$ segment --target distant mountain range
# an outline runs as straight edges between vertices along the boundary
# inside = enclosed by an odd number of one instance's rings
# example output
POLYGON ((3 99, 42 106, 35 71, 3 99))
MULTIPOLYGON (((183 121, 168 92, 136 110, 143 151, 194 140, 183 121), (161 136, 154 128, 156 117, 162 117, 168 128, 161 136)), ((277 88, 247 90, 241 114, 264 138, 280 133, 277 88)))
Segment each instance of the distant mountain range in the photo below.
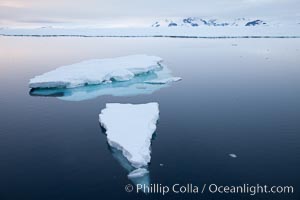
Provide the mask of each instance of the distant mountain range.
POLYGON ((206 19, 195 17, 190 17, 186 18, 166 19, 165 20, 157 21, 153 24, 152 23, 152 27, 189 27, 210 26, 266 26, 268 25, 265 21, 258 19, 236 18, 238 19, 223 21, 224 20, 212 19, 206 19))
POLYGON ((134 27, 102 28, 95 25, 75 26, 64 25, 50 26, 45 25, 38 27, 0 27, 0 36, 20 36, 53 37, 62 36, 85 37, 170 37, 193 38, 300 38, 300 19, 296 18, 275 19, 269 18, 251 18, 219 19, 194 17, 178 18, 170 18, 157 21, 151 25, 149 22, 144 21, 141 26, 134 27))

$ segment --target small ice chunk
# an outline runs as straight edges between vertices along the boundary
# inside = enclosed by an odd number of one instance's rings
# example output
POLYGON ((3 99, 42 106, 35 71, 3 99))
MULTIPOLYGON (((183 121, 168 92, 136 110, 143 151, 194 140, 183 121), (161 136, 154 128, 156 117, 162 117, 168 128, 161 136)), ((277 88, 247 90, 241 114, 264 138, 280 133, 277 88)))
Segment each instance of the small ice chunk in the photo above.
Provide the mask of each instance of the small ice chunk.
POLYGON ((229 156, 233 158, 237 158, 237 155, 235 154, 229 154, 229 156))
POLYGON ((150 172, 146 169, 144 168, 140 168, 136 169, 129 173, 128 176, 130 178, 136 178, 146 176, 144 175, 149 173, 150 172))
POLYGON ((30 80, 29 85, 30 88, 71 88, 78 87, 86 85, 92 85, 101 84, 107 82, 111 80, 118 81, 127 81, 132 79, 136 75, 137 75, 161 69, 160 63, 162 60, 160 57, 143 55, 133 55, 129 56, 121 57, 109 59, 97 59, 89 60, 74 64, 60 67, 54 70, 35 77, 30 80))
MULTIPOLYGON (((109 148, 112 154, 112 155, 120 164, 128 173, 129 174, 135 170, 136 170, 127 159, 123 154, 122 151, 119 150, 109 145, 109 148)), ((139 184, 141 185, 145 185, 149 186, 150 184, 150 172, 149 170, 146 174, 146 172, 142 174, 143 173, 139 173, 139 175, 142 175, 137 177, 138 176, 132 177, 134 176, 128 176, 127 174, 128 179, 132 181, 135 185, 139 184)), ((146 167, 145 169, 147 169, 146 167)))
POLYGON ((161 167, 165 165, 161 163, 160 165, 161 167))
POLYGON ((159 79, 149 80, 144 82, 144 83, 153 84, 168 84, 166 83, 176 82, 182 80, 182 78, 180 77, 168 77, 170 78, 159 79))
POLYGON ((106 104, 106 108, 102 110, 99 116, 99 120, 101 124, 106 130, 107 138, 109 145, 122 151, 123 155, 126 157, 133 167, 138 168, 145 166, 149 163, 151 158, 150 153, 150 149, 152 136, 156 129, 156 123, 159 117, 159 107, 158 103, 138 104, 134 105, 130 104, 108 103, 110 104, 106 104))

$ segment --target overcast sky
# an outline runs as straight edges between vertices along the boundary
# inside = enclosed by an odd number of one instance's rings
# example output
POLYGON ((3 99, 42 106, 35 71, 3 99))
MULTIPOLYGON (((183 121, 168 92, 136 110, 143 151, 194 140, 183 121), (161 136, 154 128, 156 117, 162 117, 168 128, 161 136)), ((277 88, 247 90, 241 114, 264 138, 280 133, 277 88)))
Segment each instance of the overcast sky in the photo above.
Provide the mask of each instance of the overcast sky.
POLYGON ((168 17, 184 17, 188 16, 233 18, 238 17, 261 17, 274 18, 300 17, 300 0, 181 0, 115 0, 0 0, 0 23, 8 25, 16 23, 37 23, 41 24, 54 23, 62 23, 69 22, 84 23, 88 22, 92 23, 96 21, 100 23, 118 23, 131 24, 138 23, 142 21, 148 21, 168 17))

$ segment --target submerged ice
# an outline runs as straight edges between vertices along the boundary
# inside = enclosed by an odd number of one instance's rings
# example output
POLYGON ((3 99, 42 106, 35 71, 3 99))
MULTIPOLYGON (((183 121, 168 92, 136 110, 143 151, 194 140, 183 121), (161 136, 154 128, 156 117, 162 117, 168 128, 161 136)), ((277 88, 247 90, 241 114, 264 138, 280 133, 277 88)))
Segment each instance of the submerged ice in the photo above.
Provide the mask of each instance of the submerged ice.
POLYGON ((99 120, 101 124, 106 130, 107 139, 110 146, 120 150, 124 156, 130 163, 134 168, 142 168, 148 165, 151 158, 150 153, 151 153, 150 149, 152 136, 156 129, 156 123, 159 117, 159 112, 158 103, 139 104, 135 105, 131 104, 125 104, 114 103, 110 104, 106 104, 106 108, 102 110, 99 116, 99 120))
POLYGON ((123 154, 122 151, 109 145, 108 144, 108 148, 112 154, 112 155, 126 171, 128 174, 127 176, 129 180, 133 182, 136 186, 138 184, 145 185, 150 185, 150 172, 146 167, 142 168, 134 168, 131 164, 123 154))

